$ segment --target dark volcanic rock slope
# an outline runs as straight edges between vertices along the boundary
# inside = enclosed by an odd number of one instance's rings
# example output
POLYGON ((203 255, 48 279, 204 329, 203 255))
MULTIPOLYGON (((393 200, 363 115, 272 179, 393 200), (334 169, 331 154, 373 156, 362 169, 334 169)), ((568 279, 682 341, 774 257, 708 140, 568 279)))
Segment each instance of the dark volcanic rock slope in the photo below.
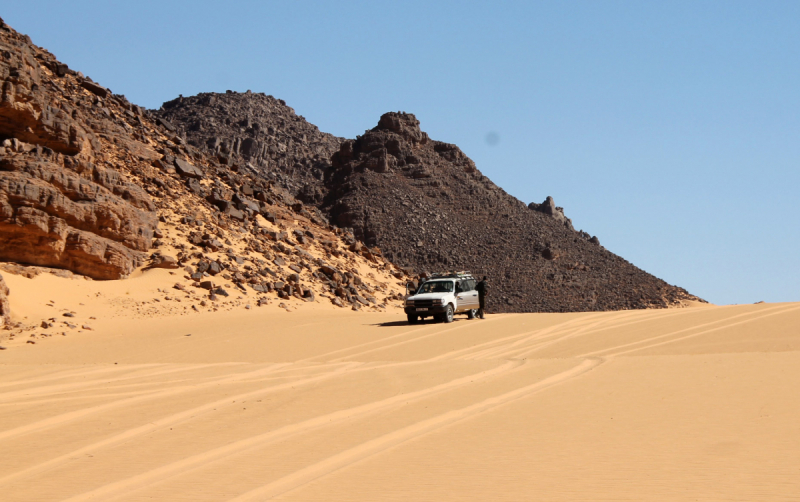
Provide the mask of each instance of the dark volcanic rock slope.
POLYGON ((166 127, 171 128, 189 144, 218 159, 220 163, 238 166, 240 170, 258 173, 308 202, 320 202, 322 198, 321 182, 330 164, 330 157, 337 151, 343 139, 323 132, 300 116, 282 100, 260 93, 228 91, 224 94, 204 93, 187 98, 181 97, 163 104, 162 108, 154 113, 166 127))
POLYGON ((414 267, 417 271, 466 270, 491 277, 493 311, 577 311, 664 307, 694 296, 643 271, 600 246, 597 238, 574 230, 571 223, 549 197, 544 203, 526 205, 503 191, 477 170, 475 165, 457 146, 429 139, 413 115, 404 113, 387 113, 381 117, 378 126, 354 140, 345 141, 333 158, 326 182, 329 192, 322 207, 337 225, 353 228, 356 236, 371 246, 378 246, 387 258, 399 265, 414 267))
POLYGON ((412 114, 386 113, 376 127, 355 140, 343 141, 320 132, 281 102, 263 94, 205 94, 166 102, 158 115, 186 137, 187 142, 218 156, 222 162, 250 163, 257 172, 279 179, 305 202, 316 205, 339 227, 350 228, 365 245, 379 247, 388 259, 419 272, 464 269, 492 277, 493 311, 572 311, 664 307, 694 296, 646 273, 601 247, 597 238, 576 230, 549 196, 543 203, 526 205, 504 192, 476 169, 475 165, 456 145, 430 140, 412 114), (341 145, 328 162, 325 155, 341 145))

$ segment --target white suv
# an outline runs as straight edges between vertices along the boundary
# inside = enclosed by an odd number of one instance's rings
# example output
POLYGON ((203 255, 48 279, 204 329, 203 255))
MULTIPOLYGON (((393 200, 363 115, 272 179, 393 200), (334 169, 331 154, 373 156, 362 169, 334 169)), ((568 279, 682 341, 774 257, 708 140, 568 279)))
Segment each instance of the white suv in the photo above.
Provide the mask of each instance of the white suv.
POLYGON ((462 272, 450 274, 437 274, 420 285, 416 292, 406 298, 404 310, 410 323, 416 323, 418 319, 433 316, 437 321, 452 322, 455 314, 466 314, 469 319, 475 318, 479 305, 478 293, 475 289, 477 281, 471 274, 462 272))

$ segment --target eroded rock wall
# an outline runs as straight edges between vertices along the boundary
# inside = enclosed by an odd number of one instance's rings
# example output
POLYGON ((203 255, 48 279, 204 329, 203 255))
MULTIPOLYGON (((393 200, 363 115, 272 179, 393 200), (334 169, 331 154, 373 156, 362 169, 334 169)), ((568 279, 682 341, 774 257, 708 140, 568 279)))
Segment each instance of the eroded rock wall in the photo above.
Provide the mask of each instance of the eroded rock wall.
POLYGON ((134 138, 134 128, 112 112, 106 102, 113 99, 109 91, 67 68, 46 51, 33 45, 27 36, 17 33, 0 21, 0 175, 0 260, 67 269, 97 279, 114 279, 126 276, 145 259, 158 223, 153 202, 142 188, 131 182, 118 170, 120 153, 143 161, 156 154, 134 138), (107 153, 110 149, 116 150, 114 157, 107 153))

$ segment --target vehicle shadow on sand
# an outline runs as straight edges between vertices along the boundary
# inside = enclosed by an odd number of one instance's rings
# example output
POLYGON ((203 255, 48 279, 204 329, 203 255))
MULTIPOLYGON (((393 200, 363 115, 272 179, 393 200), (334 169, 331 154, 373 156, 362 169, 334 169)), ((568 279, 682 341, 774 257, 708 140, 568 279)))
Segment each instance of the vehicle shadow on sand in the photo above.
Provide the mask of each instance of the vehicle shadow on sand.
MULTIPOLYGON (((443 322, 431 319, 429 320, 420 320, 413 324, 406 321, 395 321, 372 324, 369 326, 386 327, 417 326, 421 325, 448 324, 443 322)), ((470 319, 459 319, 457 318, 452 320, 455 322, 460 322, 467 321, 470 319)))

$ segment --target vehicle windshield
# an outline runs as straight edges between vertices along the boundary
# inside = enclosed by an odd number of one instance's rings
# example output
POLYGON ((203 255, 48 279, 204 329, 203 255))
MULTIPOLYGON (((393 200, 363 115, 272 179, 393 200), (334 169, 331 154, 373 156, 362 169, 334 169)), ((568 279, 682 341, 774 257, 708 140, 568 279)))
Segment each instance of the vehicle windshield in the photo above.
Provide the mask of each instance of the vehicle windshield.
POLYGON ((434 293, 447 293, 453 291, 453 281, 430 281, 423 284, 422 285, 417 292, 417 294, 434 293))

